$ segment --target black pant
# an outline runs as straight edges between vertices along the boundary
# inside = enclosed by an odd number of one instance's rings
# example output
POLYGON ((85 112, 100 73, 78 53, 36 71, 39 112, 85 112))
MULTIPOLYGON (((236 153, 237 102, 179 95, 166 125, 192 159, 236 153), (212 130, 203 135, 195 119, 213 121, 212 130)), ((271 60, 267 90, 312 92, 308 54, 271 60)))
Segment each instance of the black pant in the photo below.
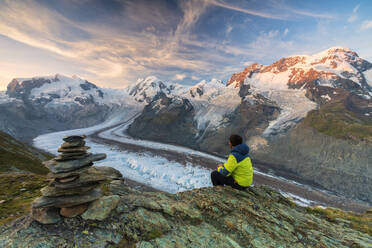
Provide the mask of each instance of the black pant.
POLYGON ((235 182, 232 176, 230 176, 226 177, 217 171, 213 171, 211 174, 211 178, 212 184, 215 186, 222 185, 227 185, 239 190, 243 190, 247 188, 247 187, 240 186, 240 185, 235 182))

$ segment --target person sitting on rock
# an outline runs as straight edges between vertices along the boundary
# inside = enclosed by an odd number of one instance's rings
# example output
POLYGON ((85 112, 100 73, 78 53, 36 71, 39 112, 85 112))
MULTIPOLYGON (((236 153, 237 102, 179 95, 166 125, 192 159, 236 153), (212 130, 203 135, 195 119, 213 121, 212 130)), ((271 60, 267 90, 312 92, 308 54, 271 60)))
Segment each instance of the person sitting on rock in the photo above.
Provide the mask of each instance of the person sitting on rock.
POLYGON ((219 164, 217 167, 217 171, 213 171, 211 174, 211 180, 214 186, 221 185, 228 185, 236 189, 242 190, 246 188, 252 184, 253 180, 253 171, 252 164, 251 160, 249 156, 249 147, 245 144, 243 144, 243 140, 241 136, 234 134, 229 137, 229 145, 232 150, 229 155, 227 162, 224 164, 219 164))

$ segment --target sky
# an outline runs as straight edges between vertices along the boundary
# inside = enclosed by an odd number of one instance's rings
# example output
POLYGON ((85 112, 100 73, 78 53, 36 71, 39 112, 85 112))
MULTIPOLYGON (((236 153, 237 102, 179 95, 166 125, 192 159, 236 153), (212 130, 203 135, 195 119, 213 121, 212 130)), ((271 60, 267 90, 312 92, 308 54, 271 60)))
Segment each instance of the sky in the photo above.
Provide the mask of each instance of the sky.
POLYGON ((310 55, 335 46, 347 47, 357 52, 359 56, 372 62, 372 1, 368 0, 355 1, 347 0, 328 1, 254 0, 108 0, 0 0, 0 90, 4 90, 11 79, 29 77, 59 74, 70 76, 75 75, 86 79, 102 87, 122 88, 134 83, 137 79, 153 75, 162 80, 191 85, 203 79, 217 78, 226 81, 232 73, 239 72, 252 63, 270 64, 282 57, 300 54, 310 55))

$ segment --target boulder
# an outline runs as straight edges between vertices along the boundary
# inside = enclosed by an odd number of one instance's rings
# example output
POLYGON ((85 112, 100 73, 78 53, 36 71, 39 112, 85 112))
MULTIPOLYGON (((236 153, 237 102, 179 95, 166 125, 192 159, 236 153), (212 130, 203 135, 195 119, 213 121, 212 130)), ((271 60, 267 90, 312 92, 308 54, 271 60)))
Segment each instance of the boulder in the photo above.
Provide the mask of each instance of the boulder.
POLYGON ((61 216, 59 214, 59 209, 57 208, 52 207, 48 207, 46 208, 32 208, 31 215, 32 218, 43 224, 53 224, 57 223, 61 220, 61 216))
POLYGON ((107 218, 111 212, 112 210, 116 208, 119 202, 120 198, 118 195, 112 195, 110 196, 105 196, 95 201, 90 204, 88 209, 82 214, 82 218, 86 220, 97 220, 101 221, 107 218))
POLYGON ((61 208, 60 211, 60 215, 61 215, 68 218, 76 217, 76 216, 80 215, 85 212, 88 208, 89 204, 87 203, 79 205, 77 205, 77 206, 61 208))

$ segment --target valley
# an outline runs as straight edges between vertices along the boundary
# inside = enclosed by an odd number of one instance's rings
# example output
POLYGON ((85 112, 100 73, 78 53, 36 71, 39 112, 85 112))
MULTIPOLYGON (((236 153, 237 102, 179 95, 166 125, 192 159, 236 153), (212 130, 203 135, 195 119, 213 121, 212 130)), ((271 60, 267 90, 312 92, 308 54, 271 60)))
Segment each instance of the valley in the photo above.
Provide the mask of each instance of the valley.
MULTIPOLYGON (((97 162, 97 165, 110 166, 118 170, 131 181, 138 182, 155 189, 171 193, 175 193, 202 187, 211 187, 210 172, 215 169, 217 164, 225 162, 224 158, 180 146, 144 140, 134 139, 125 133, 126 129, 139 114, 132 112, 117 123, 108 123, 85 129, 73 130, 48 134, 37 137, 34 141, 37 147, 55 153, 60 141, 63 136, 88 134, 89 142, 93 152, 103 152, 109 155, 105 161, 97 162)), ((363 212, 367 210, 369 205, 350 200, 334 193, 325 190, 309 181, 304 180, 290 172, 259 162, 254 162, 254 185, 268 185, 294 200, 298 204, 304 206, 312 206, 335 207, 348 211, 363 212)))

